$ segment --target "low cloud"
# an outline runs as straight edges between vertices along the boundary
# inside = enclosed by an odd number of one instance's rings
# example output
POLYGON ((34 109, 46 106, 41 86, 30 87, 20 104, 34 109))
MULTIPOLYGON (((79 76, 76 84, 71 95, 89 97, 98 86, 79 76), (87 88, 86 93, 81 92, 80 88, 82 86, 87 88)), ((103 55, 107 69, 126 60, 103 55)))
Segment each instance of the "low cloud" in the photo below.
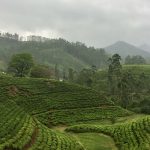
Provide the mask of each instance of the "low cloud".
POLYGON ((91 0, 93 1, 85 0, 25 0, 27 1, 19 0, 0 0, 0 30, 12 32, 17 32, 21 34, 37 34, 54 38, 61 37, 66 39, 70 41, 80 41, 92 46, 99 47, 103 47, 116 41, 120 40, 124 40, 131 43, 138 45, 144 43, 149 43, 150 31, 150 0, 125 0, 91 0))

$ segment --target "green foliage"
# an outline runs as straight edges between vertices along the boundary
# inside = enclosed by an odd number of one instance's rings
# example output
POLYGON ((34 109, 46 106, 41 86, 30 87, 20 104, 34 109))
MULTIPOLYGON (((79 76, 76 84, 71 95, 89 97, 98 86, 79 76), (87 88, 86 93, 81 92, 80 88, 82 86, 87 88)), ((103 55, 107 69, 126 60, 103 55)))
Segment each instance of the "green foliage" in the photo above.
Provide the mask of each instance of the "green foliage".
POLYGON ((90 66, 94 64, 95 65, 99 68, 104 68, 107 64, 108 55, 107 55, 103 49, 96 49, 92 47, 88 47, 83 44, 78 42, 76 43, 72 43, 67 41, 63 39, 52 39, 48 41, 41 43, 43 42, 21 42, 8 39, 0 38, 0 60, 7 64, 13 54, 22 53, 28 53, 32 54, 32 55, 37 62, 39 64, 51 66, 54 68, 55 64, 59 64, 61 72, 63 68, 67 69, 71 68, 78 71, 86 67, 90 66))
POLYGON ((69 124, 75 122, 85 122, 93 120, 100 120, 108 118, 111 118, 111 116, 115 115, 118 117, 126 115, 130 115, 130 112, 123 109, 114 105, 112 101, 111 101, 102 93, 97 92, 89 88, 87 88, 73 84, 70 84, 53 80, 42 79, 38 79, 30 78, 32 79, 20 78, 16 78, 14 79, 10 77, 0 78, 1 87, 0 88, 3 94, 1 96, 4 100, 9 97, 16 102, 18 106, 19 106, 37 118, 44 124, 48 126, 62 124, 69 124))
POLYGON ((108 81, 111 95, 112 94, 114 94, 118 92, 118 84, 120 80, 121 76, 121 71, 122 67, 120 62, 121 58, 118 54, 114 54, 112 57, 112 58, 109 59, 109 63, 108 76, 108 81))
POLYGON ((89 87, 91 87, 92 86, 95 74, 96 71, 94 67, 90 67, 92 68, 85 68, 79 72, 79 74, 77 76, 76 82, 79 84, 89 87))
POLYGON ((28 115, 20 108, 14 103, 10 101, 5 100, 5 102, 0 102, 0 121, 1 119, 0 126, 0 150, 7 149, 8 147, 20 150, 23 149, 24 145, 29 142, 34 131, 34 126, 33 119, 28 115))
POLYGON ((74 72, 72 68, 69 68, 68 73, 68 79, 71 83, 74 79, 74 72))
POLYGON ((31 71, 30 75, 32 76, 30 77, 39 78, 48 78, 52 77, 54 73, 53 74, 54 71, 47 66, 43 65, 37 65, 39 66, 34 66, 31 71))
POLYGON ((120 150, 134 150, 132 149, 139 150, 148 150, 150 147, 150 142, 149 144, 150 138, 150 118, 148 115, 147 117, 141 118, 137 120, 127 123, 121 124, 117 124, 112 126, 108 126, 90 125, 78 125, 67 128, 66 131, 78 133, 92 132, 99 133, 103 133, 111 136, 114 140, 116 144, 116 145, 119 149, 120 150))
POLYGON ((7 101, 3 102, 0 102, 0 121, 1 119, 0 126, 0 150, 11 149, 23 150, 24 149, 37 150, 47 150, 49 149, 54 150, 58 149, 63 150, 84 150, 84 149, 73 137, 66 134, 64 134, 51 130, 43 125, 35 119, 34 119, 30 116, 27 114, 13 102, 5 100, 7 101))
POLYGON ((90 86, 86 84, 88 78, 92 81, 92 84, 90 84, 91 88, 95 89, 96 91, 100 91, 105 95, 106 95, 113 101, 118 105, 123 106, 123 107, 139 113, 143 112, 144 108, 148 114, 149 105, 145 106, 140 105, 141 102, 149 97, 150 86, 149 81, 150 83, 150 65, 123 65, 122 68, 118 69, 121 71, 117 71, 120 75, 119 74, 117 78, 117 73, 113 73, 116 75, 112 75, 112 66, 110 67, 109 76, 107 70, 96 70, 93 75, 92 70, 93 69, 87 69, 83 75, 83 72, 81 77, 80 73, 77 77, 79 79, 77 83, 81 84, 85 86, 90 86), (115 91, 115 93, 113 92, 111 91, 115 91), (108 81, 109 78, 109 83, 108 81), (108 87, 109 84, 109 89, 108 87))
POLYGON ((3 76, 0 76, 0 119, 2 123, 0 121, 0 150, 9 149, 16 149, 21 150, 29 146, 29 150, 37 150, 50 149, 54 150, 58 149, 63 150, 80 150, 85 149, 69 134, 63 134, 50 129, 45 126, 47 126, 79 123, 84 123, 90 121, 109 119, 113 117, 119 117, 128 115, 132 114, 130 112, 114 105, 112 101, 108 100, 103 93, 99 93, 94 90, 73 84, 66 83, 53 80, 45 79, 23 78, 15 78, 3 76))
POLYGON ((59 69, 57 63, 55 66, 55 79, 58 80, 59 80, 60 76, 60 74, 59 69))
POLYGON ((87 150, 117 150, 117 147, 116 147, 114 142, 112 138, 108 136, 102 134, 92 133, 77 133, 79 134, 75 134, 75 135, 80 141, 84 146, 86 149, 87 150))
POLYGON ((10 61, 8 70, 13 73, 15 74, 15 76, 19 77, 23 77, 29 74, 31 69, 33 65, 33 59, 31 55, 27 53, 23 53, 19 54, 13 55, 11 61, 10 61))
POLYGON ((122 107, 112 106, 103 106, 101 107, 80 108, 74 109, 56 110, 53 110, 48 112, 35 115, 42 123, 46 123, 47 127, 48 126, 54 125, 53 126, 62 124, 63 125, 67 125, 83 123, 91 121, 94 121, 108 119, 112 120, 112 118, 116 118, 131 115, 132 113, 128 111, 121 108, 122 107))
POLYGON ((146 60, 141 56, 140 55, 132 56, 132 57, 128 55, 125 59, 125 64, 129 65, 136 64, 146 64, 146 60))

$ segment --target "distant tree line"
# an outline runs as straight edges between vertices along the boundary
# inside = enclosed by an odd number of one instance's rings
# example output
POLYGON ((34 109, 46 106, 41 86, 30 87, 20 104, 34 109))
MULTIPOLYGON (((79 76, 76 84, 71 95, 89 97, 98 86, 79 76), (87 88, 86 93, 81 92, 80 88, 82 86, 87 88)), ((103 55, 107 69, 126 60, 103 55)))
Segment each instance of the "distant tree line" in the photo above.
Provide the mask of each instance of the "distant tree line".
POLYGON ((97 49, 93 47, 88 47, 84 44, 79 42, 73 43, 67 41, 63 39, 52 39, 48 41, 42 42, 28 41, 24 42, 10 41, 6 39, 1 39, 0 44, 2 41, 2 45, 0 47, 0 60, 6 63, 7 64, 13 54, 22 53, 30 53, 34 58, 38 64, 46 65, 51 66, 55 66, 57 63, 59 66, 61 74, 65 68, 65 70, 71 68, 77 71, 79 71, 85 67, 91 66, 94 65, 99 69, 100 68, 104 68, 108 65, 107 61, 109 57, 107 53, 106 53, 104 49, 97 49))
POLYGON ((8 32, 4 33, 1 33, 0 31, 0 37, 4 38, 11 39, 18 41, 19 39, 19 34, 16 33, 12 34, 8 32))
POLYGON ((146 64, 146 60, 141 56, 140 55, 132 56, 128 55, 125 59, 125 64, 130 64, 128 65, 133 64, 146 64))

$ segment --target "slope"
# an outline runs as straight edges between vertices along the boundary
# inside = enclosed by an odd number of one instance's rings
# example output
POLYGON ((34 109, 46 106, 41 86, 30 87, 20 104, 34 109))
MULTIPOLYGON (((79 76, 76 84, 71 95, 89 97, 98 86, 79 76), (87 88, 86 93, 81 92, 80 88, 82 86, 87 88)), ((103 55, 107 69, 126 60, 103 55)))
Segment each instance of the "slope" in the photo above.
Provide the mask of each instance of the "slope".
POLYGON ((62 82, 54 81, 56 80, 35 79, 3 77, 0 77, 0 86, 1 93, 0 95, 2 100, 10 99, 17 103, 17 105, 24 109, 25 111, 29 113, 35 117, 40 121, 46 125, 49 126, 61 124, 70 124, 76 122, 84 122, 92 120, 99 120, 107 118, 109 119, 113 117, 113 116, 118 117, 128 115, 131 113, 115 105, 102 94, 91 89, 76 85, 62 82))
POLYGON ((25 52, 30 53, 34 56, 36 62, 41 64, 45 64, 50 66, 54 66, 55 64, 59 65, 61 69, 67 69, 71 67, 72 68, 76 70, 81 70, 81 69, 92 65, 96 65, 99 68, 106 66, 107 59, 108 57, 104 50, 98 50, 92 47, 88 47, 83 44, 78 42, 76 43, 72 43, 62 39, 52 39, 46 42, 24 42, 18 41, 2 38, 0 38, 0 61, 4 61, 2 62, 6 64, 10 61, 10 57, 14 54, 17 53, 21 53, 25 52))
POLYGON ((121 124, 117 124, 112 126, 108 126, 90 125, 78 125, 67 128, 66 131, 78 133, 94 132, 95 133, 102 133, 112 136, 119 150, 149 150, 150 146, 150 117, 148 116, 146 117, 140 118, 128 123, 121 124))
POLYGON ((150 45, 147 44, 143 44, 139 46, 139 48, 144 50, 148 52, 150 52, 150 45))
POLYGON ((1 119, 0 126, 0 150, 28 150, 47 150, 49 149, 54 150, 58 149, 63 150, 84 150, 84 148, 72 137, 66 134, 64 134, 51 130, 26 113, 13 102, 10 100, 0 101, 0 121, 1 119))
POLYGON ((119 41, 111 45, 104 48, 106 51, 107 52, 113 54, 117 53, 123 58, 124 58, 129 55, 133 56, 134 55, 140 55, 146 58, 149 57, 150 57, 150 53, 133 45, 130 44, 123 41, 119 41))

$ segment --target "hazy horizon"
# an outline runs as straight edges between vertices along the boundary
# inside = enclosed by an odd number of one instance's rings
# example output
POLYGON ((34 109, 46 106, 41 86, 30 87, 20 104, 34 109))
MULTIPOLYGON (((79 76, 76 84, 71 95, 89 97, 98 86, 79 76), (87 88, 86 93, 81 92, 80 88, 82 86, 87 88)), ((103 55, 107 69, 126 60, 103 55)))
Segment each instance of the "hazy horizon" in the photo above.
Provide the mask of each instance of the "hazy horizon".
POLYGON ((95 0, 91 1, 83 0, 38 0, 39 1, 32 0, 28 0, 24 1, 16 0, 11 1, 7 0, 0 0, 1 3, 0 8, 0 31, 7 31, 12 33, 16 32, 22 35, 26 36, 32 34, 39 35, 51 38, 57 38, 61 37, 69 41, 80 41, 84 43, 89 46, 100 47, 104 47, 112 44, 118 41, 124 41, 137 46, 144 44, 149 44, 150 28, 150 22, 148 18, 150 17, 150 1, 146 0, 125 0, 127 1, 119 0, 95 0))

